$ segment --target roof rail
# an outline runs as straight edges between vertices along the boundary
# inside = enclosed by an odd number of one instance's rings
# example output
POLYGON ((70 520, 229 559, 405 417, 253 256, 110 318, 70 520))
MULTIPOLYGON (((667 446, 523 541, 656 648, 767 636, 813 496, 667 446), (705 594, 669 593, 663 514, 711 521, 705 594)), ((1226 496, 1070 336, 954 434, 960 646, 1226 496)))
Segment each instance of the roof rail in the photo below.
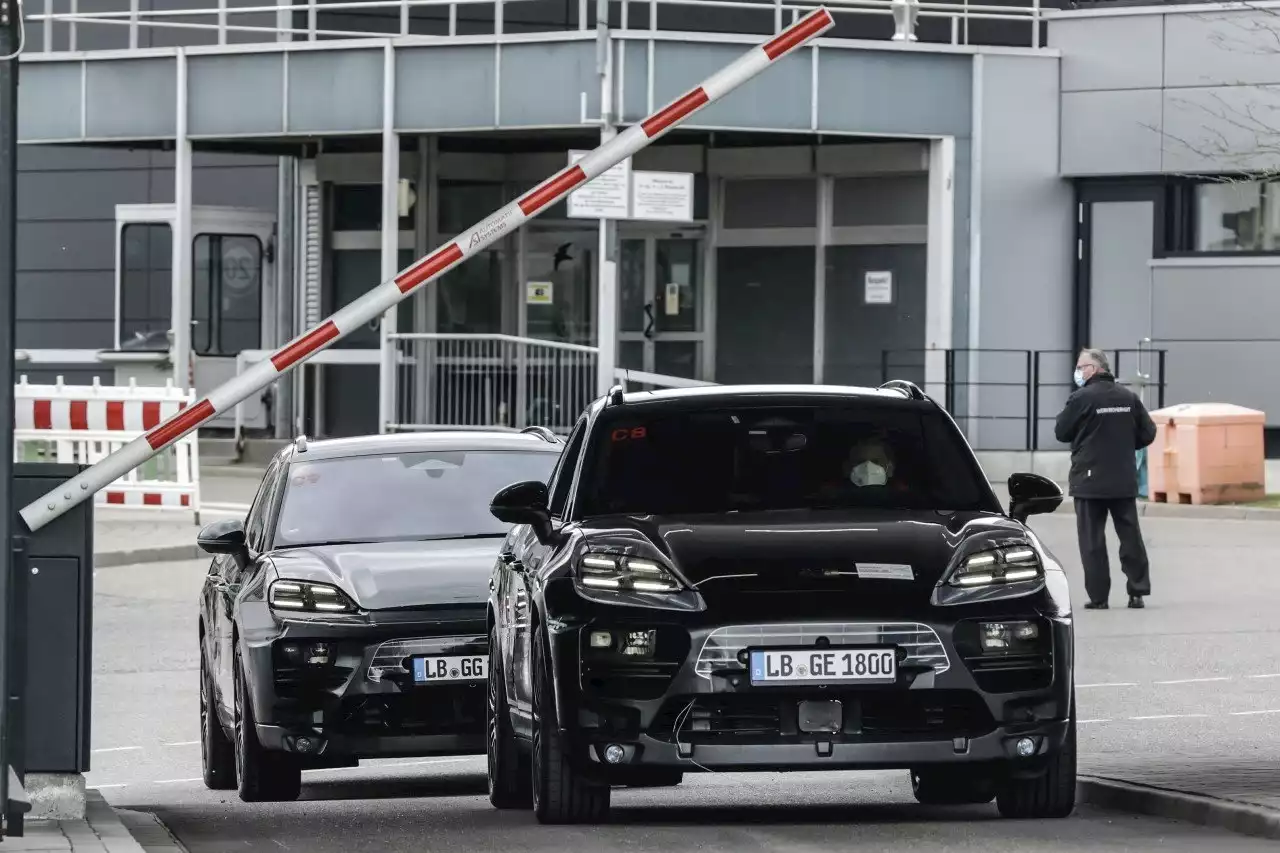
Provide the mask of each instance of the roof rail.
POLYGON ((878 387, 883 390, 895 390, 900 391, 911 400, 923 400, 927 399, 925 395, 917 385, 907 380, 896 379, 885 382, 878 387))
POLYGON ((609 404, 614 405, 622 405, 624 401, 624 389, 622 385, 615 385, 609 390, 608 394, 609 404))
POLYGON ((560 443, 560 439, 555 433, 545 426, 529 426, 519 430, 523 434, 533 434, 547 442, 555 444, 560 443))

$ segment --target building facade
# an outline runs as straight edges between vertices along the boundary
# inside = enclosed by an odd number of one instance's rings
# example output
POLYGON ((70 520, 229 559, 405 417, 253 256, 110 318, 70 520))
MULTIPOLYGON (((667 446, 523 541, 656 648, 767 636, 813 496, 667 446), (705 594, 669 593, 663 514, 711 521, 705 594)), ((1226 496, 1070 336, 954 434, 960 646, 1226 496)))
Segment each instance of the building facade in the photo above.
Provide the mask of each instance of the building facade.
MULTIPOLYGON (((1039 4, 1011 4, 1004 13, 925 10, 888 0, 856 10, 833 7, 838 27, 633 158, 631 169, 692 175, 692 212, 680 221, 621 219, 612 231, 559 205, 403 303, 394 315, 346 338, 271 393, 242 407, 242 426, 266 434, 344 434, 437 423, 560 423, 598 389, 601 360, 655 383, 777 381, 876 384, 893 376, 914 379, 946 402, 980 449, 1053 449, 1052 418, 1068 391, 1073 349, 1088 343, 1114 350, 1122 378, 1147 382, 1148 404, 1215 398, 1268 408, 1246 376, 1263 314, 1226 306, 1265 295, 1269 244, 1259 217, 1267 190, 1241 180, 1194 182, 1187 165, 1216 176, 1245 174, 1244 164, 1171 159, 1167 139, 1181 132, 1160 104, 1202 71, 1165 72, 1203 32, 1168 35, 1187 7, 1052 11, 1039 4), (1197 229, 1173 201, 1215 195, 1234 225, 1197 229), (1208 296, 1208 276, 1231 292, 1208 296)), ((610 2, 548 0, 450 4, 405 0, 263 4, 260 0, 100 0, 73 13, 54 0, 29 0, 20 103, 19 341, 29 375, 144 382, 186 376, 204 392, 565 166, 568 151, 592 149, 610 129, 638 121, 801 13, 786 3, 610 2)))

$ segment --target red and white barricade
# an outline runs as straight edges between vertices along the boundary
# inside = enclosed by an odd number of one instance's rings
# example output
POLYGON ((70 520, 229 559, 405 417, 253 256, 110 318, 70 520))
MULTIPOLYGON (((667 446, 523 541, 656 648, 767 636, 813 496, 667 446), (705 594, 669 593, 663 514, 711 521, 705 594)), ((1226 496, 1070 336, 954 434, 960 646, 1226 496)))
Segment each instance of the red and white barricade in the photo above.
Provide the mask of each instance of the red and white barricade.
MULTIPOLYGON (((103 386, 95 379, 93 386, 66 386, 59 376, 56 385, 31 385, 24 374, 15 388, 15 460, 93 465, 191 405, 195 394, 174 387, 171 379, 166 386, 103 386)), ((200 504, 198 430, 172 444, 173 453, 164 453, 128 472, 95 495, 95 502, 102 506, 190 512, 198 524, 200 504)))

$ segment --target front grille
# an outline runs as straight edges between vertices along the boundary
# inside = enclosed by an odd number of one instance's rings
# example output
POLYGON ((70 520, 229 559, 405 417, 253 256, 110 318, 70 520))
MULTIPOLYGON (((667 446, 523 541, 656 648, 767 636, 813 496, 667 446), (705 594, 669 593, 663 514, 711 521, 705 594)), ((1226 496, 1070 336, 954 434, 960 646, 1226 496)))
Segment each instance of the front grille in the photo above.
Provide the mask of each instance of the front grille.
POLYGON ((678 662, 608 660, 604 661, 583 661, 582 666, 582 685, 603 697, 636 700, 653 700, 663 695, 680 667, 678 662))
POLYGON ((488 654, 488 637, 483 635, 441 637, 398 639, 384 642, 375 650, 367 672, 369 680, 378 681, 387 676, 410 676, 409 659, 416 656, 488 654))
POLYGON ((1047 688, 1053 681, 1053 659, 1049 652, 1035 654, 994 657, 966 657, 964 660, 981 690, 992 693, 1004 693, 1047 688))
POLYGON ((928 668, 941 675, 951 667, 948 655, 937 634, 931 627, 918 623, 892 622, 866 622, 862 623, 816 623, 770 624, 722 627, 712 632, 707 638, 699 655, 696 672, 708 680, 714 672, 722 670, 740 671, 745 667, 738 659, 738 654, 748 647, 812 646, 821 637, 826 638, 831 646, 854 645, 890 645, 902 648, 907 654, 899 666, 928 668))
POLYGON ((340 734, 353 737, 389 736, 462 735, 482 733, 484 729, 486 696, 484 684, 434 686, 430 689, 410 690, 400 693, 348 697, 342 702, 335 729, 340 734))
POLYGON ((800 692, 772 695, 725 694, 676 697, 666 702, 648 731, 651 736, 668 742, 697 743, 729 742, 740 743, 812 740, 816 735, 801 732, 798 725, 798 703, 804 699, 839 700, 843 706, 843 732, 829 737, 846 742, 885 741, 908 738, 939 739, 980 736, 994 730, 995 722, 981 698, 969 691, 930 690, 926 691, 874 691, 824 692, 819 695, 800 692))
POLYGON ((333 665, 321 667, 317 666, 284 666, 277 664, 275 668, 275 693, 280 700, 299 699, 316 693, 335 690, 344 686, 353 671, 351 668, 333 665))

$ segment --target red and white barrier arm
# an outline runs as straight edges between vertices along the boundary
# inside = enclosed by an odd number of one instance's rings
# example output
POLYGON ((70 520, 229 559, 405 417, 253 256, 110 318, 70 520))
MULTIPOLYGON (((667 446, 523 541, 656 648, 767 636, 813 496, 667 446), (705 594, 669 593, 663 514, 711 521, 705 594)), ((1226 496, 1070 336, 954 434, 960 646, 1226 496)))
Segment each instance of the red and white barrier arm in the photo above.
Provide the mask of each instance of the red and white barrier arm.
POLYGON ((778 60, 830 29, 835 24, 830 11, 821 7, 763 44, 759 45, 653 115, 623 131, 518 200, 511 203, 343 309, 208 395, 21 510, 20 514, 32 533, 92 496, 219 413, 229 409, 264 388, 305 360, 382 314, 419 288, 522 225, 566 195, 639 151, 707 105, 731 92, 778 60))

